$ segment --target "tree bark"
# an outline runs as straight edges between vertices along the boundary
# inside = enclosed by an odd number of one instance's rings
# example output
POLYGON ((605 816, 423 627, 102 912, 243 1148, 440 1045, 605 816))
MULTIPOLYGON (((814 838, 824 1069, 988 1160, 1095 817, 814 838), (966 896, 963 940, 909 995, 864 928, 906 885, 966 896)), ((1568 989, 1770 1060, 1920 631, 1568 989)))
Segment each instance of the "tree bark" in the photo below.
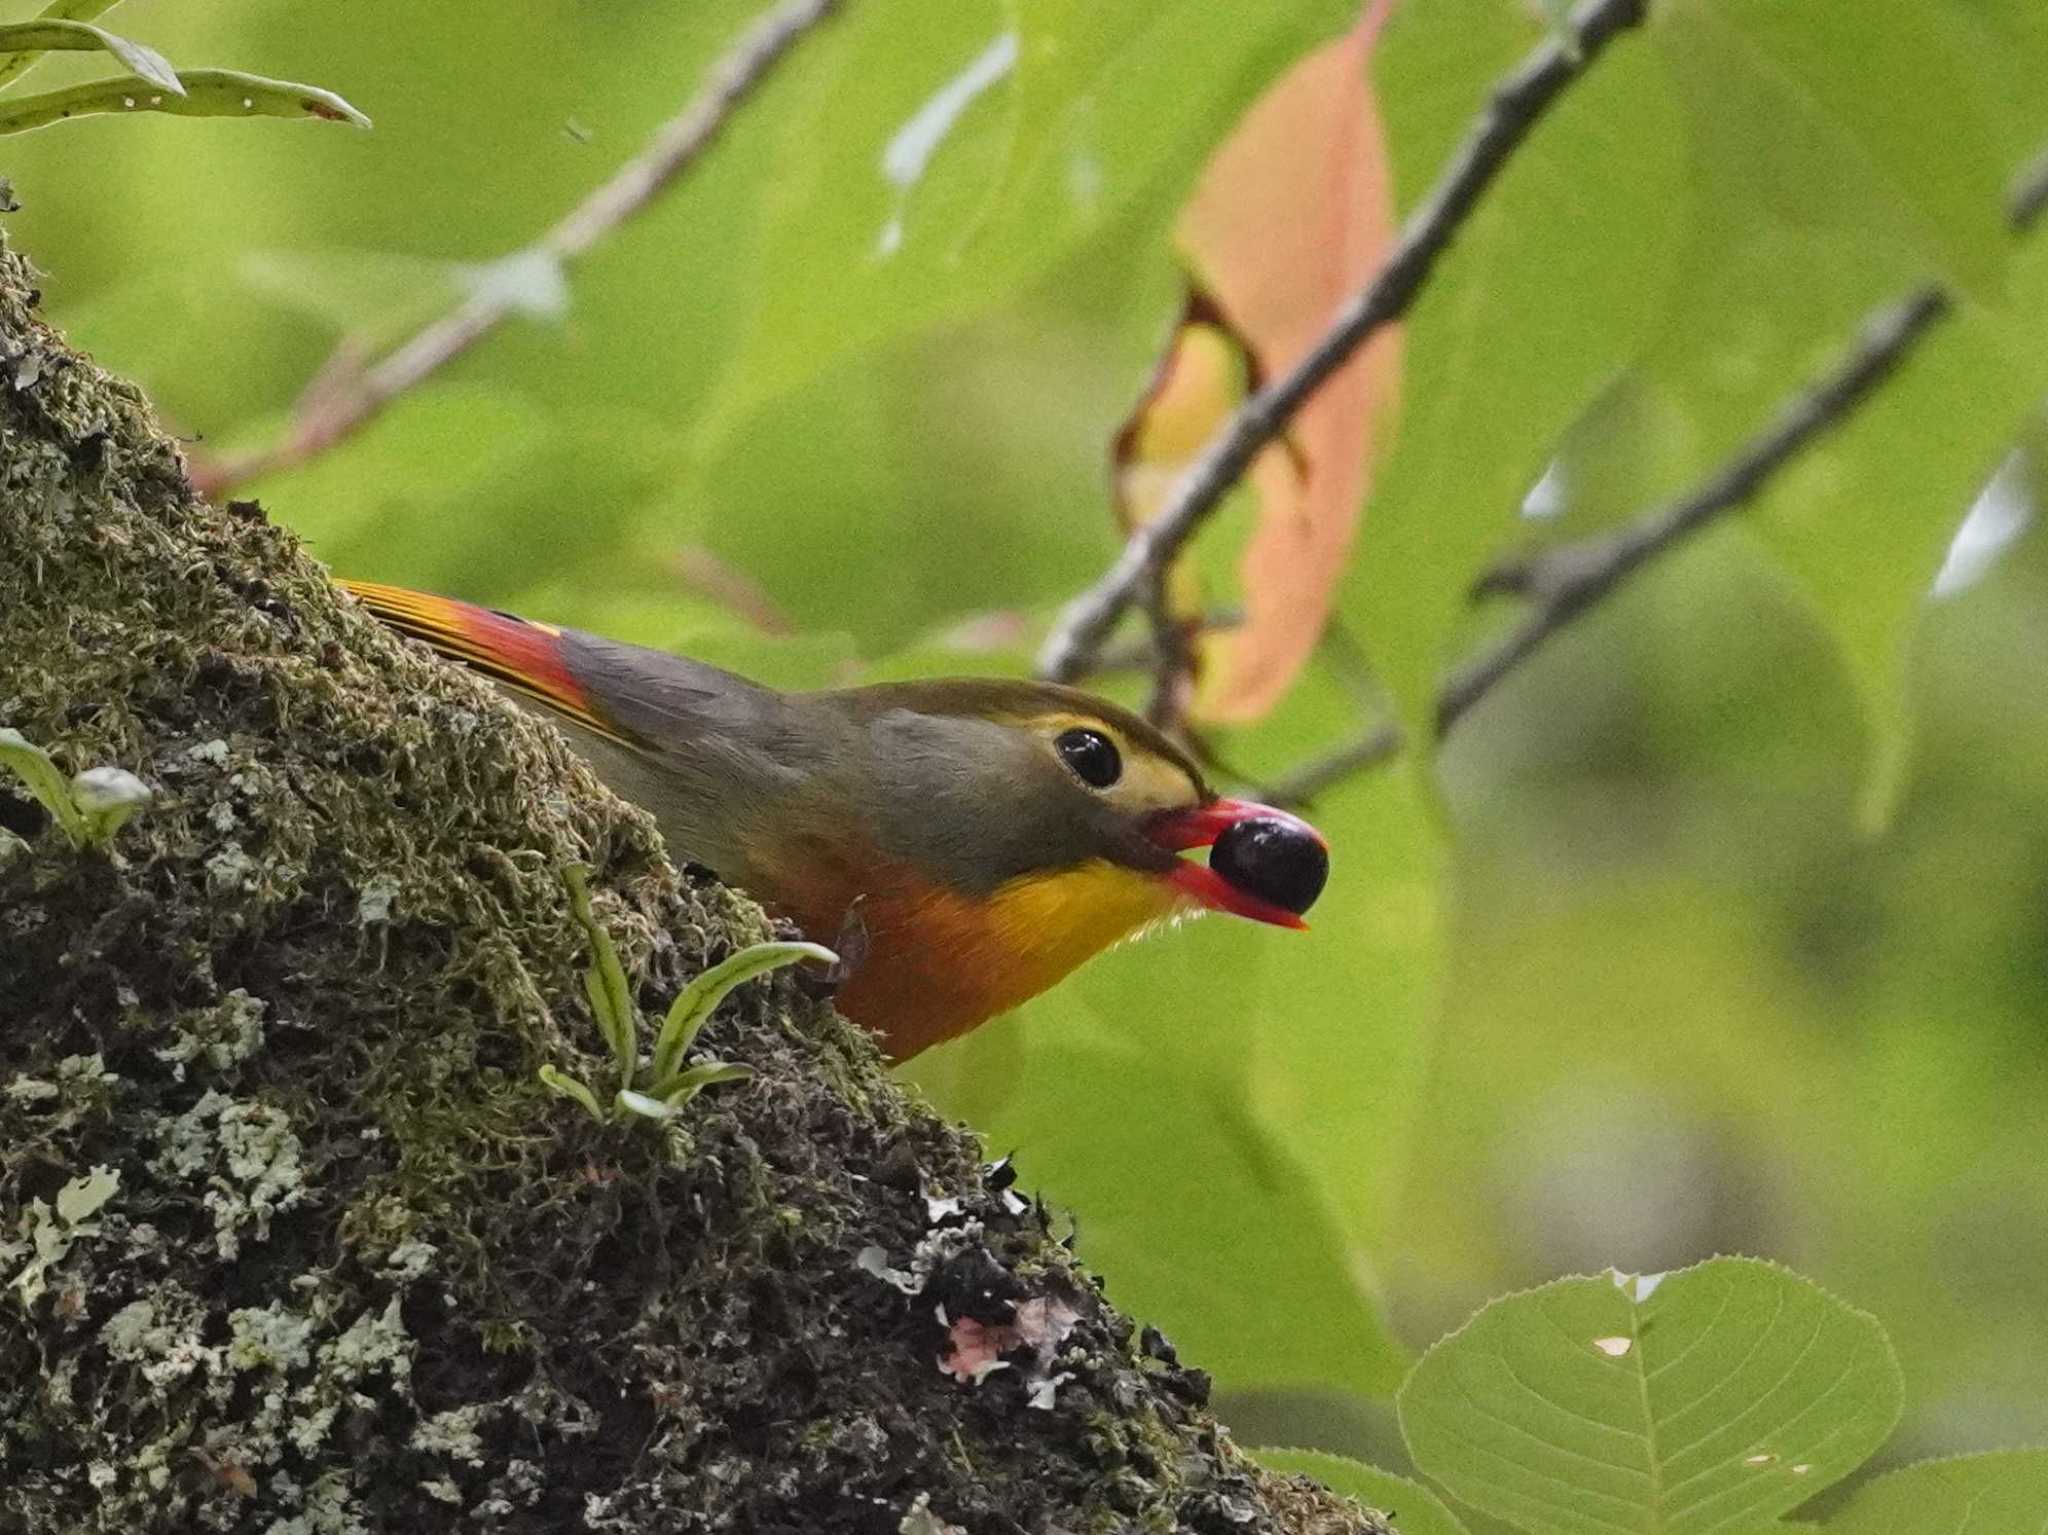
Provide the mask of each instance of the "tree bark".
POLYGON ((537 1084, 540 1065, 605 1077, 560 871, 585 862, 645 1014, 657 1017, 686 978, 769 929, 741 894, 676 872, 645 818, 604 791, 552 730, 359 615, 294 541, 251 505, 201 502, 140 394, 73 352, 37 318, 29 268, 0 248, 0 717, 72 772, 112 764, 138 774, 156 798, 103 849, 75 850, 20 782, 1 772, 0 974, 0 1531, 627 1531, 1314 1532, 1385 1529, 1307 1482, 1259 1474, 1203 1412, 1206 1379, 1106 1304, 1033 1206, 991 1185, 972 1137, 935 1119, 888 1076, 870 1044, 786 979, 751 984, 711 1024, 707 1045, 757 1075, 707 1092, 670 1126, 602 1126, 537 1084), (1009 1343, 1008 1366, 970 1384, 937 1367, 950 1341, 1009 1343))

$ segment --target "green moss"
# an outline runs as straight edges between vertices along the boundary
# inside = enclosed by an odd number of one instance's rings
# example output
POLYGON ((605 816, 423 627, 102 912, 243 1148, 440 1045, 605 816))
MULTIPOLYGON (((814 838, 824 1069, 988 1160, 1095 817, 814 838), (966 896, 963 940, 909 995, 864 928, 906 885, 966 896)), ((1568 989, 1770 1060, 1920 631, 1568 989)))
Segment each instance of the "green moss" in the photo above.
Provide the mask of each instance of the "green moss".
POLYGON ((540 1064, 600 1074, 561 868, 584 862, 645 1014, 657 1017, 687 978, 770 929, 734 891, 679 878, 643 817, 602 792, 553 732, 365 620, 255 508, 200 504, 135 392, 74 355, 34 319, 22 263, 0 251, 0 715, 67 770, 108 763, 139 776, 155 799, 102 850, 74 851, 24 792, 0 791, 0 1168, 0 1528, 49 1535, 98 1531, 881 1530, 916 1505, 966 1528, 1331 1531, 1361 1527, 1337 1502, 1255 1479, 1204 1417, 1194 1376, 1133 1355, 1130 1333, 1029 1211, 1016 1215, 984 1185, 973 1140, 934 1121, 891 1083, 869 1044, 783 979, 749 985, 709 1025, 706 1047, 757 1075, 700 1099, 669 1135, 600 1126, 535 1083, 540 1064), (1069 1296, 1081 1315, 1056 1364, 1069 1375, 1044 1411, 1003 1371, 970 1388, 939 1373, 935 1302, 1004 1308, 997 1290, 1069 1296), (926 1248, 928 1291, 906 1297, 856 1261, 871 1246, 900 1266, 926 1248), (98 1165, 119 1178, 90 1214, 65 1222, 58 1197, 98 1165), (959 1198, 958 1232, 931 1245, 927 1188, 959 1198))

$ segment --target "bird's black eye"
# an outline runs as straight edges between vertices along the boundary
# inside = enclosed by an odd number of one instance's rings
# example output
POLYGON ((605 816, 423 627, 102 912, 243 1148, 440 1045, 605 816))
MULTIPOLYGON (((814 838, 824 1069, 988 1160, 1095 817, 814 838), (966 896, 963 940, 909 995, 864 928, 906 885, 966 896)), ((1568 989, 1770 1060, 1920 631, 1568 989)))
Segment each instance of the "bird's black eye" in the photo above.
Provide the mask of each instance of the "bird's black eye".
POLYGON ((1086 784, 1097 789, 1105 789, 1116 783, 1121 776, 1122 764, 1117 747, 1104 735, 1091 729, 1077 728, 1060 733, 1054 744, 1063 762, 1086 784))

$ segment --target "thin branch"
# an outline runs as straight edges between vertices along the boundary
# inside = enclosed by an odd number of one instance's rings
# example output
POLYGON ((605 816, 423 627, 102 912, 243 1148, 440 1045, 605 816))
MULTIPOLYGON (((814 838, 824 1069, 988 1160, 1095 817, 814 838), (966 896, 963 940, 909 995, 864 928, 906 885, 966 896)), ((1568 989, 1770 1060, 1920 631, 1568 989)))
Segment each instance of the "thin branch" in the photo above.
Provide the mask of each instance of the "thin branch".
POLYGON ((1397 755, 1405 745, 1405 734, 1393 720, 1373 717, 1386 714, 1386 703, 1363 648, 1341 616, 1332 616, 1324 628, 1319 651, 1338 682, 1354 695, 1362 718, 1372 721, 1335 748, 1311 758, 1288 773, 1259 785, 1257 798, 1287 809, 1308 809, 1323 791, 1359 772, 1373 768, 1397 755))
POLYGON ((1156 653, 1153 664, 1153 685, 1145 713, 1147 718, 1164 732, 1178 733, 1183 726, 1197 681, 1197 621, 1186 620, 1173 613, 1166 572, 1162 571, 1145 584, 1144 604, 1150 623, 1156 653))
POLYGON ((718 557, 712 550, 702 544, 686 543, 673 548, 664 563, 682 588, 724 609, 760 634, 786 636, 796 633, 797 627, 757 580, 718 557))
POLYGON ((1405 743, 1404 732, 1391 721, 1370 726, 1353 740, 1320 757, 1315 758, 1264 788, 1260 797, 1283 810, 1307 808, 1318 795, 1355 774, 1374 768, 1398 755, 1405 743))
MULTIPOLYGON (((762 14, 714 64, 690 103, 656 129, 644 148, 515 259, 529 258, 560 275, 619 226, 649 205, 710 149, 742 103, 797 42, 835 12, 843 0, 784 0, 762 14)), ((387 405, 471 349, 521 306, 507 287, 482 286, 369 369, 335 366, 306 394, 293 424, 279 443, 240 458, 195 467, 194 480, 215 497, 262 474, 307 461, 364 426, 387 405)), ((346 359, 346 342, 336 358, 346 359)))
MULTIPOLYGON (((1148 634, 1106 645, 1098 657, 1091 673, 1096 676, 1133 672, 1152 673, 1160 663, 1160 648, 1148 634)), ((1187 621, 1194 636, 1228 632, 1242 626, 1243 620, 1242 609, 1226 606, 1195 616, 1187 621)))
POLYGON ((1085 673, 1113 627, 1224 498, 1262 448, 1281 434, 1299 408, 1368 338, 1406 313, 1440 257, 1486 190, 1564 88, 1593 62, 1615 36, 1643 21, 1647 0, 1588 0, 1573 15, 1563 36, 1552 34, 1496 87, 1430 195, 1410 218, 1377 275, 1339 310, 1323 337, 1289 372, 1252 395, 1203 449, 1157 518, 1135 531, 1104 578, 1068 606, 1040 653, 1039 672, 1052 680, 1070 681, 1085 673))

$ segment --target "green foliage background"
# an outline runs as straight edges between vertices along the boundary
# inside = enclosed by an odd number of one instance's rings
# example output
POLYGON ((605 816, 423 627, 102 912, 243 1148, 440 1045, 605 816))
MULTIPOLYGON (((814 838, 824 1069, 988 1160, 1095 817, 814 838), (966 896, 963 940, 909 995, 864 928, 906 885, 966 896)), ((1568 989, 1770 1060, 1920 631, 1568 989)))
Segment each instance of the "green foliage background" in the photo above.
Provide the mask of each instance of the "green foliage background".
MULTIPOLYGON (((1487 631, 1464 591, 1498 553, 1601 530, 1700 477, 1841 346, 1870 306, 1931 275, 1951 284, 1963 309, 1874 404, 1754 508, 1638 581, 1489 701, 1444 750, 1345 784, 1315 808, 1337 851, 1334 882, 1306 939, 1211 920, 1115 953, 1022 1014, 916 1062, 911 1074, 1074 1217, 1111 1293, 1212 1369, 1245 1436, 1397 1458, 1386 1402, 1411 1356, 1497 1291, 1607 1264, 1651 1272, 1731 1249, 1779 1258, 1882 1318, 1906 1369, 1901 1453, 1996 1448, 2048 1432, 2048 553, 2031 530, 1967 590, 1927 600, 1956 526, 2048 393, 2048 235, 2015 242, 2001 217, 2006 180, 2048 141, 2048 11, 2032 0, 1668 0, 1567 96, 1466 231, 1412 320, 1401 431, 1382 467, 1341 605, 1394 709, 1420 719, 1443 665, 1487 631), (1516 513, 1553 460, 1573 493, 1555 519, 1516 513)), ((775 76, 701 170, 596 253, 572 279, 565 313, 518 321, 333 453, 250 488, 334 566, 680 649, 792 686, 931 671, 1022 670, 1038 626, 1112 554, 1103 454, 1178 304, 1165 230, 1204 154, 1285 63, 1347 22, 1343 0, 1220 6, 1200 0, 858 0, 775 76), (907 189, 883 175, 884 149, 909 117, 1007 30, 1018 36, 1015 71, 967 108, 907 189), (770 638, 679 580, 682 548, 703 548, 760 583, 798 632, 770 638)), ((108 365, 139 378, 202 456, 268 441, 339 340, 385 345, 517 249, 639 146, 751 13, 733 1, 479 4, 134 1, 106 20, 184 65, 229 65, 330 86, 377 120, 373 134, 311 124, 92 119, 7 144, 15 239, 46 269, 50 314, 108 365)), ((1419 195, 1492 80, 1543 32, 1542 8, 1501 0, 1407 0, 1384 36, 1375 72, 1404 202, 1419 195)), ((1250 775, 1275 772, 1358 728, 1351 678, 1330 665, 1225 752, 1250 775)), ((1224 566, 1241 508, 1204 551, 1224 566)), ((42 86, 88 73, 57 58, 42 86)))

